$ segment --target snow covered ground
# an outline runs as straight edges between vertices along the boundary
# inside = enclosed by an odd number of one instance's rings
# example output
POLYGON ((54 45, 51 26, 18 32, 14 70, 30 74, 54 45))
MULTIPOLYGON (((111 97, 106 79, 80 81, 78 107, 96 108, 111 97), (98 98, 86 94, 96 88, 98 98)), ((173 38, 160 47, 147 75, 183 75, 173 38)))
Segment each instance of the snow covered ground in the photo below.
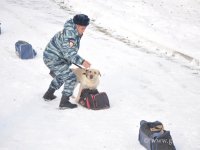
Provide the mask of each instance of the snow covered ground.
POLYGON ((2 33, 0 36, 0 49, 1 53, 0 58, 0 80, 1 84, 0 91, 0 150, 67 150, 115 150, 144 150, 138 141, 139 122, 144 119, 150 121, 160 120, 164 123, 165 129, 170 130, 177 150, 200 150, 199 140, 200 130, 199 118, 200 114, 200 104, 199 100, 200 94, 200 74, 198 69, 191 68, 191 65, 176 58, 157 53, 152 53, 146 48, 167 47, 180 50, 186 53, 196 56, 199 60, 199 36, 200 32, 199 27, 199 2, 194 0, 186 0, 173 2, 169 0, 156 2, 156 0, 142 1, 132 1, 126 0, 122 3, 116 0, 93 2, 88 0, 81 3, 77 0, 71 1, 65 1, 64 4, 69 3, 69 8, 61 9, 54 1, 46 0, 0 0, 0 20, 2 23, 2 33), (42 52, 52 36, 58 31, 62 29, 65 21, 70 17, 79 12, 86 13, 94 19, 92 23, 87 29, 81 42, 80 55, 87 59, 92 63, 92 67, 100 69, 102 76, 99 91, 106 91, 110 100, 111 108, 107 110, 97 111, 88 110, 80 106, 76 109, 62 111, 57 109, 59 104, 62 88, 55 93, 58 97, 55 101, 49 102, 45 102, 42 97, 52 79, 48 74, 48 70, 42 60, 42 52), (30 60, 21 60, 16 56, 14 45, 17 40, 25 40, 31 43, 38 53, 37 58, 30 60), (112 29, 114 35, 110 35, 106 29, 112 29), (129 19, 127 14, 131 14, 134 10, 133 18, 129 19), (125 40, 122 39, 127 36, 130 40, 130 44, 125 40), (142 43, 137 43, 133 46, 137 39, 142 43), (127 25, 120 21, 125 19, 127 25), (151 25, 150 21, 155 21, 155 24, 151 25), (173 12, 174 19, 169 10, 173 12), (179 20, 181 26, 177 27, 179 20), (113 16, 118 16, 118 20, 113 16), (185 32, 183 37, 183 29, 185 32), (120 34, 120 38, 116 37, 120 34))
POLYGON ((168 56, 174 56, 178 57, 181 56, 185 58, 194 65, 200 65, 200 31, 200 18, 199 20, 200 12, 199 10, 200 6, 200 2, 197 0, 177 0, 173 1, 167 0, 127 0, 123 1, 115 0, 105 0, 101 1, 85 0, 83 3, 78 0, 56 0, 61 6, 70 9, 74 10, 76 12, 84 12, 90 15, 94 22, 93 23, 104 28, 115 37, 122 37, 128 42, 138 46, 145 47, 148 51, 152 51, 160 53, 167 53, 168 56))

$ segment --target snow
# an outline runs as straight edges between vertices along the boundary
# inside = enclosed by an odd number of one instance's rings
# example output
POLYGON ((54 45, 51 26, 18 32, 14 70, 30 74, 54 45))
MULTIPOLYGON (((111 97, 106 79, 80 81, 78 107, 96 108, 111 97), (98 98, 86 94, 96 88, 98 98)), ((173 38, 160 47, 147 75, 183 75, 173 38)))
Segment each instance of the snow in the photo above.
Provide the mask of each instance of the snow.
POLYGON ((178 0, 174 1, 166 0, 126 0, 122 2, 117 0, 112 0, 110 1, 106 0, 93 2, 93 0, 87 0, 83 3, 79 1, 75 0, 56 0, 61 6, 70 8, 77 12, 83 12, 90 15, 93 20, 94 20, 94 24, 98 25, 107 29, 113 34, 117 36, 121 36, 135 43, 136 45, 144 47, 151 51, 156 51, 167 52, 171 55, 178 51, 193 58, 189 59, 190 63, 194 58, 195 61, 194 64, 199 65, 200 55, 200 47, 198 43, 200 43, 199 37, 200 35, 199 31, 200 29, 200 18, 199 20, 200 12, 199 10, 200 4, 199 0, 178 0))
MULTIPOLYGON (((163 122, 166 130, 170 130, 177 150, 199 150, 200 126, 199 122, 200 108, 199 98, 200 94, 200 77, 198 63, 191 64, 194 57, 198 61, 200 57, 199 51, 200 27, 199 1, 192 0, 172 1, 168 0, 164 1, 150 0, 134 1, 126 0, 122 2, 115 0, 94 1, 88 0, 81 2, 77 0, 67 1, 34 0, 30 1, 22 0, 0 0, 0 17, 2 32, 0 36, 0 69, 1 84, 0 91, 0 150, 39 150, 43 149, 54 150, 103 150, 141 150, 145 149, 138 142, 139 121, 143 120, 152 121, 158 120, 163 122), (93 20, 91 24, 86 30, 81 42, 79 54, 91 62, 93 68, 99 69, 102 74, 98 90, 106 92, 110 100, 111 108, 106 110, 94 111, 86 109, 80 106, 76 109, 70 110, 58 110, 62 88, 55 93, 59 97, 51 102, 46 102, 41 98, 49 85, 51 78, 48 74, 49 71, 43 62, 42 55, 44 48, 54 34, 63 28, 64 22, 75 14, 80 12, 88 14, 93 20), (24 40, 32 44, 38 55, 34 60, 20 60, 15 53, 14 43, 19 40, 24 40), (187 61, 175 55, 175 51, 185 54, 191 59, 187 61)), ((72 98, 71 102, 75 103, 72 98)))

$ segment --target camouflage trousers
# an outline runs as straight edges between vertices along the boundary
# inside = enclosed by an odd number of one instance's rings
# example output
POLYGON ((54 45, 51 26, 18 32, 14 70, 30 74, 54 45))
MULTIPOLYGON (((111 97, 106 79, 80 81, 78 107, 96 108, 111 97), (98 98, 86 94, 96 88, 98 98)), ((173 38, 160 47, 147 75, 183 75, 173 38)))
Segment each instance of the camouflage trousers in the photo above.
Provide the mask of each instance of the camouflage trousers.
POLYGON ((50 70, 51 71, 55 74, 55 76, 51 82, 50 87, 56 90, 59 89, 64 83, 64 88, 62 92, 63 95, 67 96, 71 96, 73 93, 76 83, 77 80, 75 75, 69 67, 69 66, 66 62, 58 60, 54 61, 47 59, 44 56, 43 60, 46 65, 50 70))

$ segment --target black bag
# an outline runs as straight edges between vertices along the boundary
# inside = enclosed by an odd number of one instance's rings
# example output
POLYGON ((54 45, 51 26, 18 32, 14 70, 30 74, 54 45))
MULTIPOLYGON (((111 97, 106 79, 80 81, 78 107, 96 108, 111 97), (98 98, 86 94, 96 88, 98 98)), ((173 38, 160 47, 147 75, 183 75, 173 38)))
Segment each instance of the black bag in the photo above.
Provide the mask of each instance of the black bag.
POLYGON ((80 104, 85 107, 89 109, 97 110, 110 108, 109 100, 107 94, 105 92, 101 92, 99 93, 97 89, 93 90, 87 89, 83 89, 80 96, 79 103, 80 104))
POLYGON ((141 145, 142 145, 148 150, 176 150, 176 149, 173 143, 172 138, 169 131, 164 130, 163 125, 161 122, 157 121, 153 122, 149 122, 142 120, 140 123, 139 137, 139 141, 141 145))
POLYGON ((31 59, 35 57, 37 53, 36 52, 32 47, 32 45, 27 42, 23 41, 19 41, 15 43, 15 47, 16 53, 21 59, 31 59))

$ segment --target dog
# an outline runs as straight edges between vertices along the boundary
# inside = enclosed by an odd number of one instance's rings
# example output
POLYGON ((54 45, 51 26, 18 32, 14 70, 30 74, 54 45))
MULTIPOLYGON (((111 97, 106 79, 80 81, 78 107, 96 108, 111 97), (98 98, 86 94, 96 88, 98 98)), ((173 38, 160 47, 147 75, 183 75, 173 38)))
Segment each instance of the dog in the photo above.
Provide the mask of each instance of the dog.
POLYGON ((100 81, 99 80, 100 75, 101 77, 100 71, 96 69, 89 69, 79 68, 75 68, 77 69, 72 69, 72 70, 76 76, 77 80, 76 87, 79 82, 80 84, 80 85, 77 97, 75 98, 77 102, 80 98, 81 93, 83 89, 91 89, 89 90, 97 89, 97 85, 98 86, 100 81))

